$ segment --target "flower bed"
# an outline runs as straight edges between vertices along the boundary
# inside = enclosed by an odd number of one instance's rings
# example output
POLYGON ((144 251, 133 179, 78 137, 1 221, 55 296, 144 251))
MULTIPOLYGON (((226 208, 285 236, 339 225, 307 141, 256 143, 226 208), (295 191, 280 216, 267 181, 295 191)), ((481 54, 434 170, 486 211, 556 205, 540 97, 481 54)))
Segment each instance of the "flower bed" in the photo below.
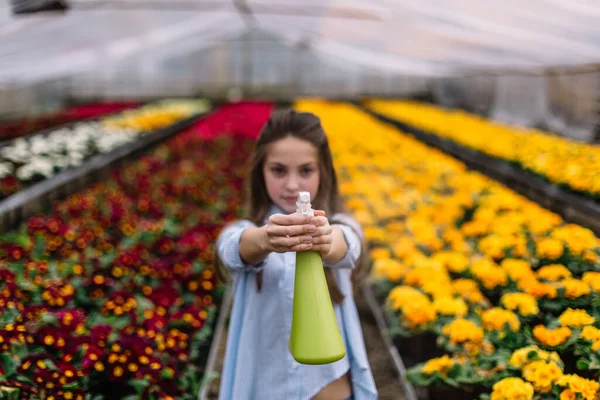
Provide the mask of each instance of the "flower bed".
POLYGON ((30 185, 50 177, 64 170, 78 166, 94 155, 106 153, 133 141, 140 135, 147 134, 209 109, 205 101, 163 101, 133 110, 129 110, 94 122, 81 122, 69 128, 57 129, 47 134, 15 139, 8 145, 0 148, 0 199, 7 197, 30 185))
POLYGON ((369 101, 365 105, 374 111, 399 120, 482 153, 510 163, 564 189, 596 200, 600 200, 600 150, 597 146, 572 140, 538 130, 506 125, 489 121, 481 117, 456 110, 445 110, 435 106, 411 102, 381 101, 369 101))
POLYGON ((40 130, 47 129, 71 122, 89 118, 95 118, 103 116, 107 114, 121 111, 139 106, 139 102, 112 102, 108 103, 102 103, 88 104, 70 107, 54 114, 16 120, 0 121, 0 141, 12 139, 30 134, 40 130))
MULTIPOLYGON (((200 133, 201 127, 212 123, 210 115, 187 132, 178 135, 145 156, 114 173, 110 181, 96 184, 58 204, 51 214, 32 217, 17 230, 1 236, 0 252, 0 393, 6 395, 17 389, 22 399, 138 399, 195 399, 201 385, 217 307, 223 288, 216 280, 212 242, 224 224, 240 216, 244 194, 245 160, 253 146, 252 141, 224 136, 208 140, 200 133)), ((269 105, 239 105, 235 112, 261 113, 264 123, 270 111, 269 105)))
MULTIPOLYGON (((438 357, 418 360, 428 353, 412 354, 415 363, 408 371, 409 380, 419 386, 428 387, 441 398, 472 398, 479 395, 496 399, 523 398, 573 398, 596 399, 599 393, 598 374, 600 367, 600 314, 598 296, 600 289, 600 242, 590 230, 563 221, 560 217, 478 173, 467 170, 462 163, 347 105, 321 102, 299 102, 297 108, 314 112, 320 116, 328 133, 346 206, 363 225, 374 262, 372 283, 390 318, 390 331, 401 349, 403 338, 425 338, 431 334, 437 336, 438 357)), ((410 350, 419 353, 416 344, 410 350)))

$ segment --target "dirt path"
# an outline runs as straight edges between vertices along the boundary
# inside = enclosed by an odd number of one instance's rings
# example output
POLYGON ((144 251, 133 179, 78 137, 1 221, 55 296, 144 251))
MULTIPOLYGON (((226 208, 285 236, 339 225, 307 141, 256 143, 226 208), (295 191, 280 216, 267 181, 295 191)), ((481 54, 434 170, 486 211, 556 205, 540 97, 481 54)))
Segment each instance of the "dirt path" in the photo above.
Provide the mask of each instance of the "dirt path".
MULTIPOLYGON (((405 400, 404 390, 398 378, 392 359, 380 334, 374 317, 365 299, 361 297, 356 299, 357 308, 360 316, 368 356, 379 394, 379 400, 405 400)), ((220 373, 225 350, 227 330, 224 329, 216 362, 215 371, 220 373)), ((212 383, 209 390, 207 399, 214 400, 218 398, 219 379, 217 378, 212 383)))

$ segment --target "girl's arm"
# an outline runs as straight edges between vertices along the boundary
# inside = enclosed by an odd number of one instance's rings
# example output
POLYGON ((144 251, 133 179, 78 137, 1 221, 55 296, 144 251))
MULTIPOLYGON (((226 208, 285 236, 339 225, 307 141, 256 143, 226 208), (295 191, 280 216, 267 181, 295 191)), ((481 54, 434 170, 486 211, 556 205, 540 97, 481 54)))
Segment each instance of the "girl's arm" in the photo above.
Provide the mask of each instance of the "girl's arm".
POLYGON ((239 253, 242 259, 249 264, 259 264, 266 258, 271 251, 267 248, 268 242, 266 235, 266 226, 261 227, 249 227, 244 230, 241 236, 239 247, 239 253))
POLYGON ((235 251, 235 255, 230 255, 229 259, 233 261, 233 265, 245 264, 243 266, 260 266, 270 252, 282 252, 310 250, 312 238, 310 234, 316 230, 315 221, 312 217, 293 215, 273 214, 266 225, 258 227, 246 220, 243 229, 227 236, 225 231, 223 236, 228 237, 229 240, 222 240, 223 245, 219 245, 219 252, 227 253, 220 248, 229 247, 229 253, 235 251))
POLYGON ((315 210, 315 214, 318 218, 317 227, 317 231, 313 236, 313 249, 318 250, 321 254, 323 261, 325 267, 340 268, 354 268, 356 262, 360 257, 362 246, 362 230, 357 222, 349 216, 342 214, 336 214, 332 220, 333 226, 331 226, 325 215, 325 212, 321 210, 315 210))

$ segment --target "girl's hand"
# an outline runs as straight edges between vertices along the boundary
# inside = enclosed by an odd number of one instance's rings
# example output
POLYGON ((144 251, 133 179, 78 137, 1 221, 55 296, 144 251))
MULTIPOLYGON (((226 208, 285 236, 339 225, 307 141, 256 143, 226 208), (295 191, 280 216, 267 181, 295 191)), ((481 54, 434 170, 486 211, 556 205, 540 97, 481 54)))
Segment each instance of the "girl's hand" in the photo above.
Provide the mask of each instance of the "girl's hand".
POLYGON ((291 214, 292 215, 274 214, 269 218, 268 222, 264 227, 263 247, 267 250, 279 253, 303 251, 312 249, 313 245, 313 239, 312 234, 318 231, 316 224, 319 222, 319 217, 314 217, 291 214))
POLYGON ((312 234, 312 246, 311 250, 318 251, 321 255, 323 257, 330 253, 332 245, 333 237, 332 233, 333 229, 328 220, 325 211, 321 210, 314 210, 316 220, 316 230, 312 234))

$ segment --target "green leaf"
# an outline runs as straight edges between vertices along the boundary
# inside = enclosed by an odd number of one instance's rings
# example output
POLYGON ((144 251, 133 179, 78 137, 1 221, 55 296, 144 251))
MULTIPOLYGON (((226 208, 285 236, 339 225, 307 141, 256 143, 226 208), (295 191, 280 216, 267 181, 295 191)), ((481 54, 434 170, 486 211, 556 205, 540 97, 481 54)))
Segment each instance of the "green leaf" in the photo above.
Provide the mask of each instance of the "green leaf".
POLYGON ((129 380, 129 384, 133 387, 138 395, 139 395, 150 385, 150 381, 146 379, 131 379, 133 380, 129 380))
POLYGON ((35 240, 35 246, 32 252, 32 259, 37 260, 45 259, 44 258, 45 240, 44 236, 40 235, 38 235, 35 240))
POLYGON ((114 250, 105 254, 99 258, 101 266, 104 267, 105 267, 109 266, 116 257, 116 253, 114 250))
POLYGON ((13 376, 16 372, 16 370, 17 362, 10 355, 5 353, 6 354, 0 354, 0 363, 2 366, 5 373, 4 376, 8 377, 9 378, 13 376))
POLYGON ((154 309, 154 304, 151 300, 144 296, 140 294, 134 296, 137 304, 137 308, 140 310, 144 311, 145 310, 154 309))
POLYGON ((582 370, 587 370, 589 369, 590 361, 586 359, 578 359, 576 363, 576 365, 577 369, 582 370))
POLYGON ((457 388, 461 387, 460 386, 459 383, 455 380, 451 378, 447 377, 444 380, 444 382, 450 386, 457 388))
POLYGON ((197 260, 193 262, 192 267, 191 273, 193 274, 197 274, 202 272, 204 269, 204 265, 201 261, 197 260))
POLYGON ((19 400, 20 397, 19 392, 20 392, 18 388, 3 386, 0 385, 0 399, 5 400, 19 400))
POLYGON ((44 326, 51 325, 57 327, 61 326, 60 325, 57 316, 54 315, 49 313, 43 313, 45 314, 41 314, 39 321, 39 327, 44 326))
POLYGON ((171 379, 173 376, 173 371, 170 369, 163 369, 160 374, 159 377, 159 379, 171 379))
POLYGON ((14 379, 19 382, 32 386, 33 386, 33 381, 29 378, 23 375, 17 375, 14 379))
POLYGON ((29 354, 29 350, 26 344, 24 344, 16 342, 12 344, 11 348, 12 352, 12 354, 16 355, 17 357, 18 358, 22 360, 24 358, 29 354))
POLYGON ((57 366, 55 365, 53 361, 49 359, 45 359, 44 362, 48 368, 49 369, 53 371, 58 370, 57 366))
POLYGON ((74 382, 67 385, 63 386, 63 389, 69 390, 74 389, 78 389, 79 387, 79 382, 74 382))
POLYGON ((406 374, 406 379, 410 382, 416 385, 421 386, 427 386, 432 383, 435 378, 433 375, 426 375, 421 372, 423 367, 426 363, 421 363, 407 369, 406 374))
POLYGON ((134 394, 136 395, 131 395, 123 397, 122 400, 139 400, 140 397, 139 394, 134 394))

